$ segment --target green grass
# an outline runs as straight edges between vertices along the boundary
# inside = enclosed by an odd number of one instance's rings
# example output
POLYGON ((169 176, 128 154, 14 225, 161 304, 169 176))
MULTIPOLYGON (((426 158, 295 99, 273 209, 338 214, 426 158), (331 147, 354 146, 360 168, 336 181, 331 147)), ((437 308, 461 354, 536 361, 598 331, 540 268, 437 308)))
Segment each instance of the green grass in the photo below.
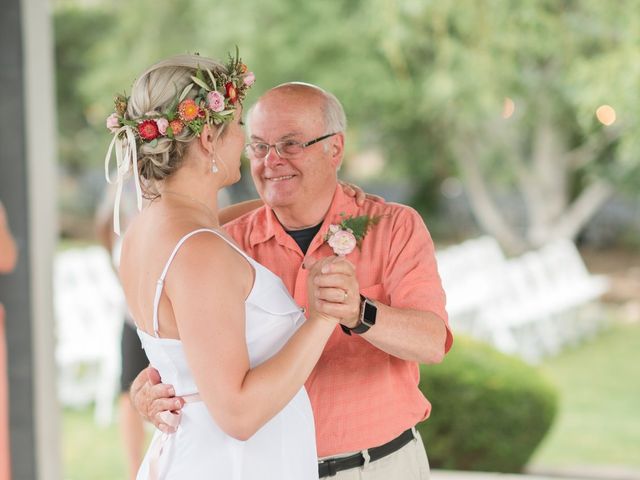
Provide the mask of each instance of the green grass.
POLYGON ((115 422, 106 427, 98 427, 93 420, 93 409, 89 408, 84 410, 64 410, 62 418, 62 430, 63 480, 114 480, 118 479, 127 480, 123 448, 120 439, 120 433, 115 422))
POLYGON ((63 480, 108 480, 121 479, 126 480, 126 473, 118 430, 115 423, 103 428, 96 426, 93 420, 93 412, 91 408, 84 410, 64 410, 62 424, 63 480))
MULTIPOLYGON (((76 410, 64 409, 62 419, 62 430, 63 480, 127 480, 124 452, 117 424, 117 419, 108 426, 100 427, 95 424, 93 418, 93 409, 89 408, 82 410, 76 410)), ((151 435, 149 431, 148 440, 151 435)))
MULTIPOLYGON (((535 468, 548 469, 614 465, 640 471, 640 325, 616 325, 592 340, 545 362, 541 368, 556 383, 560 396, 560 408, 554 427, 529 464, 535 468)), ((103 429, 94 424, 91 409, 81 411, 65 410, 63 414, 63 463, 65 480, 103 480, 126 479, 124 461, 116 423, 103 429)))
POLYGON ((569 468, 579 466, 619 466, 640 470, 640 324, 614 326, 591 341, 545 362, 542 368, 555 383, 560 393, 560 406, 558 416, 551 431, 530 463, 533 467, 548 468, 569 468))

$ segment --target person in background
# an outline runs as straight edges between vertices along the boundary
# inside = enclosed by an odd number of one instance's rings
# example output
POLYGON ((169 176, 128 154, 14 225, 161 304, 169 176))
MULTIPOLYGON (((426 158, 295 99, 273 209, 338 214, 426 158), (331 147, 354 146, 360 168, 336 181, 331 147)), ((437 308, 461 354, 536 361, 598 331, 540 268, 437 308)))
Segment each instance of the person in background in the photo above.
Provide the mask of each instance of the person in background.
MULTIPOLYGON (((8 397, 7 359, 5 329, 4 325, 5 319, 5 311, 1 302, 0 305, 0 480, 11 480, 10 467, 9 422, 8 397)), ((14 269, 17 262, 18 254, 16 244, 10 231, 6 212, 2 203, 0 201, 0 273, 9 273, 14 269)))

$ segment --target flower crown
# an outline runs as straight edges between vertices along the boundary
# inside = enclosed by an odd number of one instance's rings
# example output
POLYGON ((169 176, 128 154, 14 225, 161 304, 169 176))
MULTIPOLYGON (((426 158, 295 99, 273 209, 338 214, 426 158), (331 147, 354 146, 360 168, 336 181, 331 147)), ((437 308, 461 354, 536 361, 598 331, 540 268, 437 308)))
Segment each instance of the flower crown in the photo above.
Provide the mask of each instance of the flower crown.
POLYGON ((208 69, 195 68, 189 84, 175 98, 166 110, 160 112, 154 111, 146 113, 139 118, 127 118, 127 109, 129 98, 125 95, 116 95, 115 100, 115 111, 106 119, 106 127, 114 134, 105 158, 105 175, 107 183, 117 183, 116 196, 114 206, 114 232, 120 235, 120 200, 125 176, 133 172, 138 210, 142 209, 142 191, 137 164, 138 160, 137 149, 138 144, 157 145, 159 137, 173 139, 186 128, 199 137, 205 125, 212 123, 218 125, 231 121, 238 106, 244 98, 247 90, 255 81, 255 76, 240 59, 237 46, 235 56, 230 55, 225 72, 213 72, 208 69), (114 150, 116 159, 116 177, 115 182, 111 180, 109 166, 114 150), (198 91, 193 98, 186 98, 194 87, 198 91))
POLYGON ((161 112, 154 111, 149 112, 136 119, 127 118, 126 114, 129 98, 125 95, 116 95, 114 99, 115 111, 106 118, 106 127, 114 134, 119 135, 123 126, 131 126, 139 143, 157 144, 157 139, 163 137, 172 139, 187 128, 199 137, 205 124, 219 125, 230 121, 233 117, 238 104, 242 102, 248 89, 255 83, 255 76, 240 59, 237 48, 235 57, 230 55, 226 67, 227 73, 214 73, 208 69, 196 68, 190 82, 166 109, 161 112), (194 98, 185 98, 195 88, 199 90, 194 98))

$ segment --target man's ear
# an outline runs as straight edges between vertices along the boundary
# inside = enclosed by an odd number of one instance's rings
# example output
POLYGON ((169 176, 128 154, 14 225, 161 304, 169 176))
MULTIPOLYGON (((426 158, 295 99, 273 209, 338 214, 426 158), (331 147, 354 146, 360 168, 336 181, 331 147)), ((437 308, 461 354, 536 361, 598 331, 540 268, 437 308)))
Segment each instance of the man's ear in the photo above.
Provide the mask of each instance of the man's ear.
POLYGON ((343 159, 344 153, 344 134, 341 132, 331 137, 331 144, 329 148, 329 153, 331 157, 332 164, 337 168, 341 165, 343 159))

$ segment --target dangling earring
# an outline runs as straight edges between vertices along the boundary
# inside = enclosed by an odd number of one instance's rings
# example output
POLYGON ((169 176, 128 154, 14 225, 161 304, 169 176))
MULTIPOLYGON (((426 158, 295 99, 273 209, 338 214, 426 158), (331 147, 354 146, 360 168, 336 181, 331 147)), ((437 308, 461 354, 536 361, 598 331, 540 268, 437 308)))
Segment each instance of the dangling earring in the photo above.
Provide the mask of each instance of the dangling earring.
POLYGON ((211 166, 211 172, 214 174, 218 173, 219 170, 214 157, 213 159, 212 157, 211 166))

